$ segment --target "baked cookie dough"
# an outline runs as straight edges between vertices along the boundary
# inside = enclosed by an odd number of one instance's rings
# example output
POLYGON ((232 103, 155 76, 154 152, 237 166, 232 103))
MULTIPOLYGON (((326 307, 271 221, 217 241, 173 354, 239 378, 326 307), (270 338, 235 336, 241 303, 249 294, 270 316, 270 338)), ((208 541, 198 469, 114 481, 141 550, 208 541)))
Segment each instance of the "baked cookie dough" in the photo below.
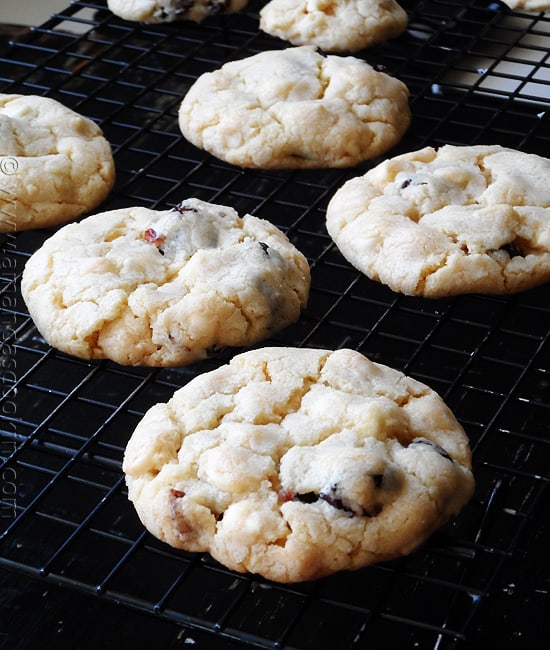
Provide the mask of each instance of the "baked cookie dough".
POLYGON ((250 215, 240 216, 231 208, 189 198, 170 210, 157 211, 141 207, 115 210, 91 216, 79 223, 66 225, 49 239, 27 262, 22 279, 22 294, 37 328, 50 345, 69 354, 86 359, 109 359, 124 365, 166 366, 183 365, 206 358, 213 349, 253 344, 297 320, 307 300, 310 281, 309 266, 306 259, 274 225, 250 215))
POLYGON ((450 517, 457 514, 472 495, 474 484, 467 436, 446 405, 432 389, 388 367, 371 362, 357 351, 282 348, 260 348, 235 356, 229 364, 194 378, 166 403, 158 403, 147 412, 128 441, 123 464, 129 495, 143 524, 156 537, 177 548, 208 553, 233 571, 256 573, 277 582, 296 582, 317 578, 341 570, 355 569, 411 552, 450 517))
POLYGON ((327 208, 326 223, 329 234, 348 261, 371 279, 382 282, 397 292, 434 298, 466 293, 506 294, 524 290, 550 281, 550 159, 495 145, 461 146, 445 145, 438 150, 428 147, 387 160, 365 174, 347 181, 334 195, 327 208))
POLYGON ((0 94, 0 232, 12 231, 51 226, 66 222, 96 207, 108 194, 114 184, 115 170, 111 149, 100 128, 91 120, 82 116, 53 99, 34 95, 0 94))
POLYGON ((179 124, 184 136, 194 145, 229 163, 248 168, 314 168, 351 166, 388 150, 400 140, 410 123, 407 87, 400 81, 375 69, 360 59, 333 55, 323 56, 311 45, 276 51, 265 51, 242 60, 231 61, 215 71, 201 75, 185 95, 179 110, 179 124))
POLYGON ((550 11, 550 0, 500 0, 511 9, 520 9, 536 11, 550 11))
POLYGON ((287 41, 295 45, 314 45, 325 51, 341 52, 345 51, 353 52, 382 43, 401 34, 406 28, 408 21, 407 12, 394 0, 270 0, 260 12, 260 27, 264 32, 287 41))
POLYGON ((173 22, 179 20, 193 21, 198 23, 208 17, 222 13, 235 13, 247 6, 248 0, 108 0, 108 7, 112 13, 125 20, 148 23, 158 23, 173 22))

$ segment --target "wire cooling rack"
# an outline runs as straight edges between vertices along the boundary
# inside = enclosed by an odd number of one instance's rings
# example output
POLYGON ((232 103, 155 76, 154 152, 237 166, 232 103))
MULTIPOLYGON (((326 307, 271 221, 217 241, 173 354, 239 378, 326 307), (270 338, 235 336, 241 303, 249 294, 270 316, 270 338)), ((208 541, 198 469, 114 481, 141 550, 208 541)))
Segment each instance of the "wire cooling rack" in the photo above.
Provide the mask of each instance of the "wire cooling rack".
MULTIPOLYGON (((101 209, 140 205, 162 209, 190 196, 235 207, 275 222, 309 259, 312 270, 311 302, 300 320, 266 344, 335 348, 351 347, 380 362, 399 369, 436 389, 451 407, 471 438, 477 487, 471 503, 416 552, 406 558, 304 584, 285 586, 228 571, 207 556, 175 551, 145 533, 128 501, 120 465, 127 438, 146 410, 198 374, 227 362, 230 352, 186 368, 150 370, 74 359, 49 348, 35 329, 18 292, 24 263, 52 231, 28 231, 2 238, 2 356, 0 569, 176 623, 203 636, 203 648, 250 648, 311 649, 520 647, 544 626, 549 582, 546 558, 550 425, 549 286, 507 297, 472 295, 434 301, 399 295, 357 273, 336 250, 324 229, 324 212, 330 196, 347 178, 364 172, 376 159, 351 170, 285 171, 245 171, 219 161, 189 145, 178 132, 177 111, 181 98, 197 76, 227 61, 286 44, 259 32, 256 1, 239 15, 207 19, 203 24, 139 25, 114 18, 103 2, 75 2, 5 47, 0 60, 1 92, 48 95, 99 123, 112 145, 117 169, 116 187, 101 209)), ((411 92, 412 127, 391 155, 428 145, 495 143, 542 155, 550 153, 549 15, 509 11, 503 4, 481 0, 401 2, 410 15, 409 29, 401 37, 360 55, 405 81, 411 92)))

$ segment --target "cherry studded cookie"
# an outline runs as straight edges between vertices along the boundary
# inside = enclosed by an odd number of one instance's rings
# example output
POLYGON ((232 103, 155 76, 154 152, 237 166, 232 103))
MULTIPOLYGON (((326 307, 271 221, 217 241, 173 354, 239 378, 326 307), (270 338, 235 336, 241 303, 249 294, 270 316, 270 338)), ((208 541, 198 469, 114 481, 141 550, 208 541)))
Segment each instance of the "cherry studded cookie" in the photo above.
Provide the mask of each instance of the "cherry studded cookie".
POLYGON ((0 232, 20 230, 57 225, 68 221, 96 207, 108 194, 114 183, 115 171, 111 148, 98 125, 52 99, 33 95, 0 94, 0 232))
POLYGON ((201 22, 206 18, 222 13, 236 13, 245 7, 249 0, 108 0, 108 8, 118 17, 131 21, 149 23, 158 23, 173 22, 179 20, 186 20, 194 22, 201 22))
POLYGON ((550 0, 502 0, 509 8, 514 9, 519 9, 535 11, 550 11, 550 0))
POLYGON ((167 366, 182 365, 207 357, 212 348, 253 344, 297 320, 308 298, 310 278, 307 260, 274 225, 250 215, 240 216, 231 208, 188 198, 171 210, 159 211, 138 207, 111 211, 91 216, 77 224, 68 224, 51 237, 27 262, 22 279, 22 294, 38 329, 50 345, 80 358, 106 358, 125 365, 167 366))
POLYGON ((231 570, 255 573, 280 583, 314 579, 341 570, 354 569, 411 552, 450 517, 457 514, 470 498, 474 487, 467 436, 444 402, 432 389, 388 367, 373 363, 356 351, 283 348, 262 348, 236 355, 229 364, 199 376, 177 391, 168 402, 155 405, 146 413, 128 442, 123 463, 129 494, 141 520, 151 533, 176 548, 208 553, 231 570))
POLYGON ((351 166, 388 150, 400 140, 410 124, 407 87, 399 80, 376 70, 364 61, 354 57, 324 56, 310 45, 276 51, 265 51, 242 60, 232 61, 213 71, 200 76, 185 95, 179 109, 179 125, 184 136, 194 145, 231 164, 249 168, 318 168, 351 166))
POLYGON ((328 232, 348 261, 369 277, 405 294, 436 298, 465 293, 505 294, 525 290, 550 280, 550 159, 498 146, 447 146, 437 150, 430 147, 387 160, 362 176, 351 179, 336 192, 327 208, 326 221, 328 232))
POLYGON ((407 12, 394 0, 270 0, 260 12, 260 28, 265 32, 296 45, 315 45, 324 51, 341 52, 353 52, 379 44, 389 39, 396 37, 404 31, 408 22, 407 12))

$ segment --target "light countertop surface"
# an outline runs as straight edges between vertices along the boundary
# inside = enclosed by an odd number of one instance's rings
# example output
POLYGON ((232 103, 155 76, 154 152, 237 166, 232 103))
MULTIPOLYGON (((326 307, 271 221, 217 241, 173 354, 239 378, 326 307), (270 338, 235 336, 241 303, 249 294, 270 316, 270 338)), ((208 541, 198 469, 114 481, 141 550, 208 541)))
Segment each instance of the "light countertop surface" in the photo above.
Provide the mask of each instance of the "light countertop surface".
POLYGON ((33 0, 29 1, 19 0, 0 0, 0 23, 7 24, 30 26, 37 26, 43 23, 54 13, 63 10, 70 4, 70 0, 33 0))

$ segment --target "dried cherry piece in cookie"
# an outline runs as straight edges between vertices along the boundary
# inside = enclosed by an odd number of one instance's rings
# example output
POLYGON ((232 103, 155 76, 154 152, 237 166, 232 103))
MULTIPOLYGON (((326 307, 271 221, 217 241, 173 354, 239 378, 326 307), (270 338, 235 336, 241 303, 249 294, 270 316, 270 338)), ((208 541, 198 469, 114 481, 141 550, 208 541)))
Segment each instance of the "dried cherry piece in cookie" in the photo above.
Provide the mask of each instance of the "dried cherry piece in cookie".
POLYGON ((433 449, 444 458, 452 462, 454 461, 451 456, 447 452, 444 448, 430 440, 423 438, 418 438, 412 441, 411 445, 427 445, 433 449))
POLYGON ((182 201, 174 206, 172 209, 177 212, 181 214, 183 214, 186 212, 198 212, 197 208, 193 205, 191 205, 184 201, 182 201))

